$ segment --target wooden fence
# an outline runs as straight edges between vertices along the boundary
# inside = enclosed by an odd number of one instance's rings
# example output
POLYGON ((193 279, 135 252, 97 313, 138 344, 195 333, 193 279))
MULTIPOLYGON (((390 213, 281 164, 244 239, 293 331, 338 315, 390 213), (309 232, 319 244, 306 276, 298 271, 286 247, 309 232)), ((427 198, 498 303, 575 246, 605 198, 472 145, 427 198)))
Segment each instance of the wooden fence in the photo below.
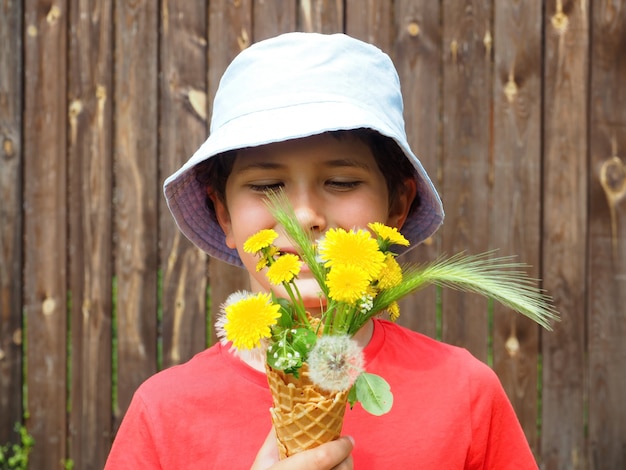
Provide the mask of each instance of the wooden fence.
POLYGON ((517 254, 552 295, 563 319, 549 334, 525 319, 479 298, 430 288, 403 302, 404 325, 466 348, 494 367, 506 388, 542 469, 626 469, 626 11, 623 0, 212 0, 113 0, 2 0, 0 6, 0 444, 18 439, 13 424, 23 422, 36 440, 30 468, 101 468, 116 430, 135 389, 149 374, 187 359, 212 341, 210 314, 229 292, 245 283, 242 272, 206 258, 177 232, 160 192, 162 183, 206 138, 212 100, 222 71, 238 51, 261 39, 292 30, 347 33, 377 44, 394 58, 403 84, 410 140, 442 194, 448 218, 436 236, 412 252, 410 260, 423 260, 464 250, 473 254, 498 247, 502 255, 517 254))

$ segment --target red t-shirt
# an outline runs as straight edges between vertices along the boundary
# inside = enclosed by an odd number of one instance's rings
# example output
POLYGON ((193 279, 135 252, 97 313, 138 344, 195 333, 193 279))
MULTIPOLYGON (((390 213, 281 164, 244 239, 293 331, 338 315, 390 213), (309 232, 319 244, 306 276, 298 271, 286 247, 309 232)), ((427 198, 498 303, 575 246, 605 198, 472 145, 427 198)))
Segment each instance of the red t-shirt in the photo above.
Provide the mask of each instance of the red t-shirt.
MULTIPOLYGON (((365 349, 367 371, 383 376, 390 383, 394 398, 393 408, 388 414, 378 417, 368 414, 358 405, 346 411, 343 434, 353 436, 356 442, 353 454, 355 469, 537 469, 536 463, 514 412, 494 372, 463 349, 447 345, 384 320, 376 320, 372 339, 365 349)), ((248 366, 220 344, 198 354, 185 364, 167 369, 150 378, 137 390, 117 435, 105 469, 249 469, 271 426, 269 411, 271 399, 265 375, 248 366)))

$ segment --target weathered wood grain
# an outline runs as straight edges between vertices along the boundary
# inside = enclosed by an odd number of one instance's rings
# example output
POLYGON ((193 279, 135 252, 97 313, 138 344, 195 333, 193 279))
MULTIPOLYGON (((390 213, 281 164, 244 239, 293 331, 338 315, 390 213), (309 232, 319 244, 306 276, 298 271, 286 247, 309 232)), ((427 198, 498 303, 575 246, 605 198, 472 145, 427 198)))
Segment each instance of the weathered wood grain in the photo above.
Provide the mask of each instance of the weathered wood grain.
POLYGON ((311 32, 328 33, 326 34, 344 32, 344 4, 343 0, 299 0, 299 6, 297 30, 300 31, 311 32))
MULTIPOLYGON (((249 0, 234 3, 224 0, 218 0, 209 4, 209 18, 208 71, 207 69, 209 102, 210 110, 221 77, 227 66, 238 53, 249 46, 252 40, 252 7, 249 0)), ((216 341, 215 330, 213 324, 219 312, 220 306, 233 291, 248 288, 249 283, 246 271, 215 259, 209 259, 209 278, 211 323, 210 328, 212 344, 216 341)))
POLYGON ((115 6, 115 55, 114 100, 115 106, 114 143, 114 175, 115 181, 114 204, 115 272, 117 283, 117 307, 118 409, 114 410, 116 430, 137 386, 157 370, 157 279, 158 256, 157 235, 157 201, 161 196, 158 181, 158 53, 158 3, 146 0, 132 1, 119 0, 115 6))
POLYGON ((626 246, 626 105, 626 6, 623 1, 594 2, 591 6, 591 67, 589 133, 590 155, 589 182, 590 186, 589 215, 588 289, 588 377, 589 395, 588 412, 589 468, 598 469, 626 468, 626 407, 624 401, 626 386, 626 246))
POLYGON ((112 210, 113 66, 113 37, 112 6, 110 2, 89 2, 71 1, 69 7, 68 19, 71 25, 69 40, 68 83, 69 105, 68 109, 69 137, 68 146, 69 290, 71 294, 71 370, 68 445, 68 454, 77 469, 103 469, 112 436, 112 366, 111 362, 112 334, 111 330, 113 255, 112 226, 112 210))
MULTIPOLYGON (((494 25, 493 128, 490 183, 492 187, 492 203, 490 207, 490 248, 497 249, 496 256, 516 255, 517 260, 531 265, 526 271, 533 278, 538 278, 540 265, 541 195, 541 98, 542 45, 541 41, 542 19, 541 3, 535 2, 495 2, 494 25)), ((537 451, 537 418, 538 414, 537 391, 537 363, 539 339, 538 326, 532 321, 497 304, 494 306, 493 331, 493 367, 498 374, 533 450, 537 451)))
POLYGON ((541 333, 541 348, 543 360, 541 434, 540 461, 546 470, 587 469, 584 428, 585 380, 586 259, 588 190, 587 175, 588 136, 586 131, 588 123, 589 0, 562 2, 557 0, 547 2, 543 21, 545 33, 544 68, 543 138, 542 271, 543 287, 553 296, 555 308, 561 313, 561 322, 554 324, 554 331, 541 333))
MULTIPOLYGON (((491 198, 491 180, 492 163, 490 157, 492 114, 492 69, 491 46, 485 39, 493 34, 491 30, 492 3, 487 0, 467 0, 461 5, 456 1, 442 1, 443 68, 442 127, 442 168, 443 176, 442 187, 443 199, 446 206, 446 222, 442 229, 442 252, 449 255, 459 252, 479 253, 488 250, 491 198)), ((443 340, 468 348, 478 359, 487 360, 488 333, 487 324, 487 301, 475 295, 465 295, 446 289, 442 294, 443 317, 443 340)))
MULTIPOLYGON (((441 87, 442 47, 440 23, 441 9, 439 2, 414 2, 410 0, 402 0, 395 3, 392 29, 393 33, 391 56, 397 68, 403 92, 405 111, 405 121, 409 143, 421 161, 436 187, 440 188, 441 145, 442 132, 441 121, 441 87)), ((434 338, 438 335, 437 307, 437 290, 433 287, 428 287, 423 290, 400 302, 401 312, 399 323, 434 338)), ((440 231, 400 259, 409 263, 421 263, 436 259, 440 252, 440 231)))
POLYGON ((50 462, 62 462, 66 455, 66 382, 67 294, 67 172, 66 113, 67 107, 66 84, 67 56, 66 52, 67 8, 64 1, 48 2, 29 0, 24 3, 24 65, 25 69, 24 96, 24 197, 24 311, 26 323, 26 351, 28 392, 26 398, 27 427, 37 443, 30 457, 30 468, 46 468, 50 462))
MULTIPOLYGON (((159 182, 174 172, 190 157, 206 138, 207 132, 206 108, 207 16, 206 6, 202 3, 163 1, 161 13, 161 56, 160 131, 159 159, 161 176, 159 182)), ((162 280, 161 300, 162 318, 162 367, 166 367, 186 361, 206 346, 206 323, 207 313, 206 300, 207 266, 206 255, 190 243, 177 228, 163 198, 159 193, 159 239, 162 280)))
POLYGON ((275 0, 270 2, 263 1, 254 3, 253 32, 253 41, 257 42, 277 35, 295 30, 297 17, 297 0, 275 0))
POLYGON ((391 2, 382 2, 374 0, 347 0, 345 3, 345 33, 351 36, 376 45, 384 51, 390 53, 392 47, 393 35, 394 31, 392 18, 393 10, 393 6, 391 2))
POLYGON ((22 28, 23 4, 19 1, 12 1, 0 6, 0 98, 0 443, 14 443, 19 440, 13 426, 22 421, 22 380, 21 376, 22 356, 21 352, 22 336, 22 246, 22 173, 24 165, 22 147, 22 84, 23 63, 21 54, 23 33, 22 28))
MULTIPOLYGON (((207 260, 177 232, 162 200, 161 182, 204 141, 218 79, 235 55, 253 42, 290 30, 345 32, 377 44, 394 58, 403 85, 408 138, 442 193, 448 219, 438 234, 404 259, 422 261, 463 250, 476 253, 493 247, 533 265, 530 274, 540 276, 564 319, 552 333, 541 331, 519 316, 496 309, 494 329, 489 332, 486 301, 444 291, 443 340, 467 347, 483 361, 492 358, 543 469, 625 467, 626 405, 625 296, 626 115, 624 110, 626 74, 626 14, 623 1, 553 0, 542 2, 322 0, 104 1, 65 0, 20 2, 0 0, 0 415, 0 444, 16 438, 12 424, 22 418, 22 360, 26 361, 26 424, 36 440, 31 468, 58 468, 70 457, 76 468, 100 468, 113 434, 137 385, 157 370, 158 340, 162 340, 162 366, 179 363, 206 346, 205 295, 209 290, 211 315, 231 291, 247 287, 246 271, 212 260, 207 260), (110 380, 111 358, 119 359, 118 387, 110 380), (108 336, 115 311, 117 338, 108 336), (540 382, 535 357, 542 357, 540 382), (22 314, 26 328, 21 352, 22 314), (111 397, 118 397, 118 409, 112 409, 111 397)), ((439 333, 433 288, 404 301, 401 323, 434 337, 439 333)))

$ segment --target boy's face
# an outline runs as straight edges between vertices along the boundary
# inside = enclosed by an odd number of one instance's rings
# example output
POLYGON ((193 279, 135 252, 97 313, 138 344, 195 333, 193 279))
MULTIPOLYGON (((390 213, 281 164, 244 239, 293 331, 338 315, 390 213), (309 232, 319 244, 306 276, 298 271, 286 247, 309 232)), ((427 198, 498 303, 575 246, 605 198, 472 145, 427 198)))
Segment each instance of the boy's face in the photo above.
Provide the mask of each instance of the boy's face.
MULTIPOLYGON (((280 234, 275 244, 282 252, 295 253, 294 247, 267 209, 264 202, 266 191, 282 189, 288 197, 301 224, 319 238, 330 228, 365 228, 369 222, 381 222, 399 228, 404 221, 414 192, 410 192, 405 205, 401 201, 390 211, 387 185, 371 151, 364 143, 350 136, 339 139, 324 134, 316 136, 241 150, 237 154, 225 190, 225 204, 214 198, 217 217, 226 235, 226 243, 231 248, 236 248, 250 276, 253 291, 273 291, 280 296, 287 296, 283 288, 271 285, 265 275, 265 270, 256 272, 257 257, 243 251, 242 246, 250 236, 262 229, 274 229, 280 234)), ((297 283, 307 308, 313 310, 320 306, 319 287, 308 269, 304 266, 297 283)))

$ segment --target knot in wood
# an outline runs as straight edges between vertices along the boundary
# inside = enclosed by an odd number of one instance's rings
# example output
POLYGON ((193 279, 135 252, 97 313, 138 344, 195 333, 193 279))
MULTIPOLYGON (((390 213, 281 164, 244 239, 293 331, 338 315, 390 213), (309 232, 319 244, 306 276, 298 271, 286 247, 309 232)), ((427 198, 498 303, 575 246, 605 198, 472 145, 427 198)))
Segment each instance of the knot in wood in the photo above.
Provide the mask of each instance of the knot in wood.
POLYGON ((53 5, 48 12, 46 19, 49 24, 53 24, 57 22, 61 16, 61 11, 59 7, 55 5, 53 5))
POLYGON ((569 20, 566 14, 561 11, 559 11, 553 15, 551 19, 551 23, 556 32, 561 35, 566 32, 568 26, 569 20))
POLYGON ((510 357, 516 357, 519 352, 520 347, 519 340, 514 336, 510 336, 507 340, 505 344, 505 348, 508 353, 510 357))
POLYGON ((13 158, 15 155, 15 151, 13 142, 14 141, 9 138, 5 138, 3 142, 3 150, 4 158, 8 160, 9 159, 13 158))
POLYGON ((415 37, 420 34, 420 28, 417 22, 413 21, 409 23, 407 27, 407 31, 410 36, 415 37))
POLYGON ((493 39, 491 34, 489 30, 487 30, 484 36, 483 41, 484 46, 488 55, 489 55, 493 44, 493 39))
POLYGON ((600 173, 601 184, 607 195, 612 199, 621 199, 626 193, 626 167, 620 158, 614 155, 613 157, 603 162, 600 173))
POLYGON ((73 100, 70 104, 69 109, 69 113, 70 119, 74 119, 81 113, 83 108, 81 100, 73 100))
POLYGON ((13 343, 18 346, 22 344, 22 330, 20 327, 13 332, 12 339, 13 343))
POLYGON ((510 76, 504 88, 504 93, 509 103, 513 102, 518 92, 518 87, 514 80, 512 76, 510 76))
POLYGON ((55 312, 56 305, 56 301, 52 298, 46 298, 42 303, 42 311, 44 315, 50 315, 55 312))

